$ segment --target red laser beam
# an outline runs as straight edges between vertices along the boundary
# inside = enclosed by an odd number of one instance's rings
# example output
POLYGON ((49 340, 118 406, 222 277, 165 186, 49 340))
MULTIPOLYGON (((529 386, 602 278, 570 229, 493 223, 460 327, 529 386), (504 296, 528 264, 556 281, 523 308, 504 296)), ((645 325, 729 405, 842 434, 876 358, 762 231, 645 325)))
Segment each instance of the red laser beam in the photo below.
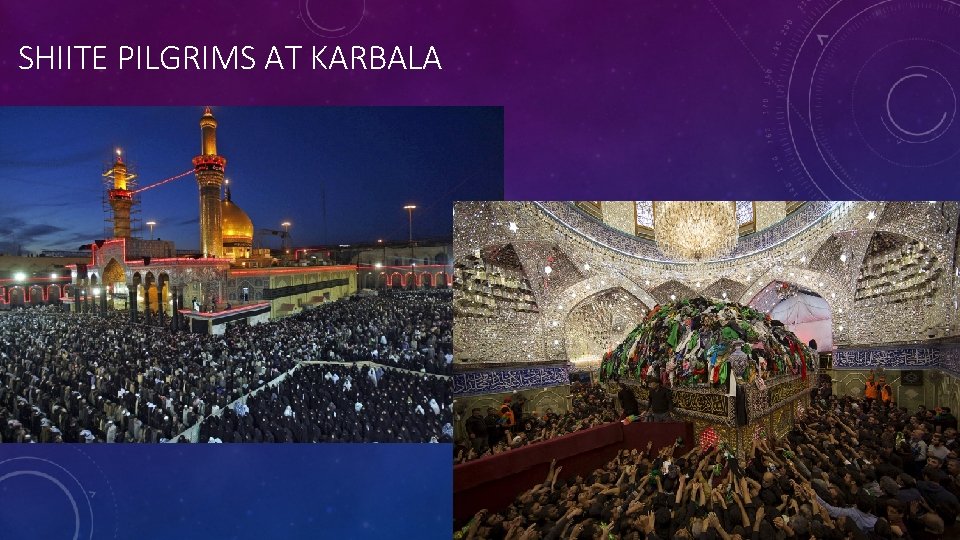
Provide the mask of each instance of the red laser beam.
POLYGON ((140 188, 132 192, 135 194, 151 189, 170 182, 191 174, 195 172, 192 168, 189 170, 179 174, 154 183, 140 188))

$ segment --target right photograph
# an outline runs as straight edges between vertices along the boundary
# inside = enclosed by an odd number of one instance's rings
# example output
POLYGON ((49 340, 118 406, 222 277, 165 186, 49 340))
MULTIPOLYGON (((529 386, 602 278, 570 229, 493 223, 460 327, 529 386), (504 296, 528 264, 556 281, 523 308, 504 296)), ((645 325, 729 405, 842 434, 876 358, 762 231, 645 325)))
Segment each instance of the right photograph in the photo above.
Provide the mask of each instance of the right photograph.
POLYGON ((958 201, 574 201, 502 202, 456 202, 454 217, 454 517, 456 534, 466 538, 644 538, 846 536, 848 530, 881 527, 891 537, 951 534, 960 489, 956 410, 960 405, 960 347, 958 321, 958 201), (919 489, 937 490, 944 504, 913 512, 909 495, 919 489), (760 512, 777 512, 773 526, 760 512))

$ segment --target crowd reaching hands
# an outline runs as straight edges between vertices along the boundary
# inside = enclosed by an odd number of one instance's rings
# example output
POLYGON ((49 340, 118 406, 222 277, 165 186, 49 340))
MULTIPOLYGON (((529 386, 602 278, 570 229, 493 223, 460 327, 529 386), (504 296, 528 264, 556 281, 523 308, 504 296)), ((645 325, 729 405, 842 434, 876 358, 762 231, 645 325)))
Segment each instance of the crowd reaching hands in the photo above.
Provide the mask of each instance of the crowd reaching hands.
POLYGON ((682 456, 678 445, 658 449, 622 450, 610 463, 585 477, 560 478, 561 467, 552 465, 546 480, 517 497, 512 504, 498 513, 480 512, 456 534, 463 537, 509 539, 627 538, 646 539, 849 539, 957 538, 956 516, 960 513, 960 465, 956 421, 947 409, 936 414, 922 409, 913 414, 884 402, 831 397, 819 399, 808 407, 790 432, 778 439, 758 437, 739 452, 724 445, 696 447, 682 456))

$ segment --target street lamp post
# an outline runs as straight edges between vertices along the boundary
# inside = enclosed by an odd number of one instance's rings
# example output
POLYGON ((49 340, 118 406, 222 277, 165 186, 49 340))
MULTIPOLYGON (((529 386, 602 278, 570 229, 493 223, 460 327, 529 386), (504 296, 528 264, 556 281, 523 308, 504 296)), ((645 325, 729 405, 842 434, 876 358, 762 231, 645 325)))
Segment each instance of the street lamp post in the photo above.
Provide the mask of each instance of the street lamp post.
POLYGON ((408 237, 408 241, 412 244, 412 211, 418 207, 415 205, 407 205, 402 207, 408 211, 408 229, 409 233, 408 237))
POLYGON ((282 248, 284 252, 283 256, 284 260, 289 260, 289 230, 292 225, 292 223, 288 221, 285 221, 280 224, 283 228, 284 232, 282 239, 282 248))
POLYGON ((154 234, 153 236, 154 230, 155 225, 156 227, 156 222, 154 221, 149 221, 145 223, 150 229, 150 240, 154 240, 154 234))
POLYGON ((410 246, 411 258, 411 263, 413 260, 413 253, 412 226, 412 211, 418 207, 415 205, 409 204, 402 207, 408 211, 408 242, 410 246))

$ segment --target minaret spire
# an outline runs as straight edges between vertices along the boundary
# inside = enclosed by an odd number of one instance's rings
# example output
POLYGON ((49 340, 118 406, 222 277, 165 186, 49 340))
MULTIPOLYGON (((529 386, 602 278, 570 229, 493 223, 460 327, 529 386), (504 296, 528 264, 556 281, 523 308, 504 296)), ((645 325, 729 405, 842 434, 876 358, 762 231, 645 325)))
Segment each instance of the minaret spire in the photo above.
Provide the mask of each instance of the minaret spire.
POLYGON ((217 122, 213 115, 210 107, 206 107, 200 121, 200 125, 202 133, 202 140, 201 155, 217 155, 216 142, 216 134, 217 122))
POLYGON ((224 182, 225 158, 217 154, 216 143, 216 134, 217 122, 213 115, 210 107, 206 107, 200 120, 201 134, 201 154, 193 159, 194 169, 198 184, 200 197, 200 249, 205 257, 219 257, 223 254, 222 231, 221 188, 224 182))
POLYGON ((113 238, 127 238, 131 236, 131 209, 134 203, 133 181, 136 176, 129 173, 126 165, 123 161, 121 149, 117 148, 115 160, 111 167, 102 175, 112 181, 112 187, 107 186, 108 199, 112 210, 113 238))

